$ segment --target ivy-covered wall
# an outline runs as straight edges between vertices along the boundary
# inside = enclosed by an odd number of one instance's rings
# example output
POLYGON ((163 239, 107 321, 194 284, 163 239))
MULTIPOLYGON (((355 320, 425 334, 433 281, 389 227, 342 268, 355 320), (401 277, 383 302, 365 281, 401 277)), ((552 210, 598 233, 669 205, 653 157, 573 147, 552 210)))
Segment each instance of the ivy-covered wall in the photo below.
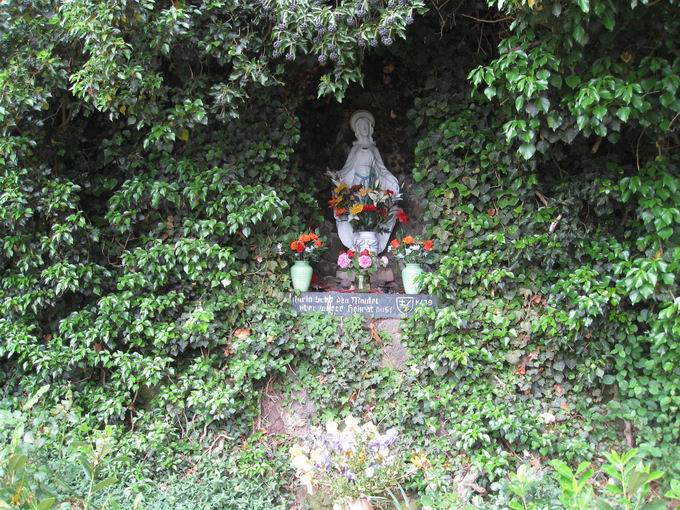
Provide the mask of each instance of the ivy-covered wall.
MULTIPOLYGON (((9 2, 0 11, 0 383, 3 408, 17 410, 25 397, 47 384, 42 410, 62 400, 69 402, 70 434, 79 439, 108 425, 122 455, 115 466, 137 484, 186 469, 188 461, 226 441, 234 452, 272 460, 257 476, 285 471, 258 429, 263 395, 272 384, 306 387, 322 418, 354 412, 402 428, 432 469, 410 481, 410 490, 445 494, 470 473, 492 502, 502 480, 522 461, 541 462, 553 457, 597 460, 605 447, 637 446, 673 475, 679 465, 680 347, 678 146, 680 62, 675 41, 680 22, 676 1, 538 1, 431 3, 410 0, 332 4, 320 2, 100 2, 92 0, 9 2), (424 280, 428 290, 441 298, 442 308, 422 312, 403 327, 410 361, 403 371, 380 366, 380 341, 355 318, 343 324, 326 316, 295 316, 288 307, 288 262, 276 250, 293 233, 328 222, 326 170, 341 166, 351 139, 346 118, 357 107, 376 113, 378 144, 389 167, 405 180, 412 232, 422 228, 437 241, 438 261, 424 280)), ((251 462, 235 454, 226 461, 232 474, 251 462)), ((40 433, 65 435, 56 424, 40 433)))

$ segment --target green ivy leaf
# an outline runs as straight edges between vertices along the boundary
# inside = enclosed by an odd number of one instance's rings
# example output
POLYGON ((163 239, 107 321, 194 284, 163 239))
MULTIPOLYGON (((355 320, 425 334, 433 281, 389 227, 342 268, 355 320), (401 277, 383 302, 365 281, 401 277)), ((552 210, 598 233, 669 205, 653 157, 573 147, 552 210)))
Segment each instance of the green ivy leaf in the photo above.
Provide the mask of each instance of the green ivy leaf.
POLYGON ((576 75, 569 75, 565 80, 566 84, 571 88, 573 89, 577 87, 581 82, 581 80, 580 76, 576 75))
POLYGON ((628 122, 627 121, 631 112, 631 108, 629 107, 621 107, 617 110, 616 114, 619 119, 624 122, 628 122))

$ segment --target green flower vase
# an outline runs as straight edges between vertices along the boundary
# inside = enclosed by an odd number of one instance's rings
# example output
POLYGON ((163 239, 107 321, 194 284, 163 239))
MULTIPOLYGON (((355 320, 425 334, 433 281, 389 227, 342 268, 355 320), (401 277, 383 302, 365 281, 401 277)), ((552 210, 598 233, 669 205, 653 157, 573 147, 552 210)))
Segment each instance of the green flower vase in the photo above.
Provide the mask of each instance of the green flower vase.
POLYGON ((419 283, 416 283, 416 278, 424 271, 421 265, 417 263, 407 263, 401 274, 405 293, 408 294, 419 294, 421 290, 419 283))
POLYGON ((296 260, 290 270, 290 272, 293 288, 302 292, 308 291, 310 286, 313 270, 310 264, 304 260, 296 260))

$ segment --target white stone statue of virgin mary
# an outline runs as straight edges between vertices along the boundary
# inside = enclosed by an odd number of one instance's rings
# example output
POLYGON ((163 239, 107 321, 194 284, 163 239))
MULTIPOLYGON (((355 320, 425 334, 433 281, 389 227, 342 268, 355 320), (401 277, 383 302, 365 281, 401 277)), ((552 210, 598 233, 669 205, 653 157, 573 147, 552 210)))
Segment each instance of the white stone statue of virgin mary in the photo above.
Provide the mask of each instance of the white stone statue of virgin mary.
MULTIPOLYGON (((336 181, 343 182, 349 187, 356 185, 367 186, 371 179, 372 172, 379 188, 385 190, 391 190, 397 197, 400 190, 397 179, 385 166, 373 138, 375 120, 370 112, 363 110, 358 110, 351 116, 350 125, 355 134, 356 139, 343 167, 336 175, 336 181)), ((347 219, 340 219, 336 217, 336 223, 340 239, 347 248, 358 250, 366 248, 375 253, 381 253, 386 247, 397 218, 391 218, 384 233, 376 233, 372 240, 354 232, 350 223, 347 219)))

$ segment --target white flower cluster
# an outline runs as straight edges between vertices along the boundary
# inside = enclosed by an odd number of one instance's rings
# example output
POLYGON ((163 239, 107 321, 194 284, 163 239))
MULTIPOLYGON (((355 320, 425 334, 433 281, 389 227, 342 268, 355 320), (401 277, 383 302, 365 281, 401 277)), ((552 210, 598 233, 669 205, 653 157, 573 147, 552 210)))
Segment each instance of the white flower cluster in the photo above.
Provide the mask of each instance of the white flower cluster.
MULTIPOLYGON (((412 254, 420 251, 422 247, 418 244, 413 244, 403 248, 402 252, 398 253, 395 257, 398 259, 403 259, 412 254)), ((393 250, 392 246, 387 247, 390 254, 393 250)))

